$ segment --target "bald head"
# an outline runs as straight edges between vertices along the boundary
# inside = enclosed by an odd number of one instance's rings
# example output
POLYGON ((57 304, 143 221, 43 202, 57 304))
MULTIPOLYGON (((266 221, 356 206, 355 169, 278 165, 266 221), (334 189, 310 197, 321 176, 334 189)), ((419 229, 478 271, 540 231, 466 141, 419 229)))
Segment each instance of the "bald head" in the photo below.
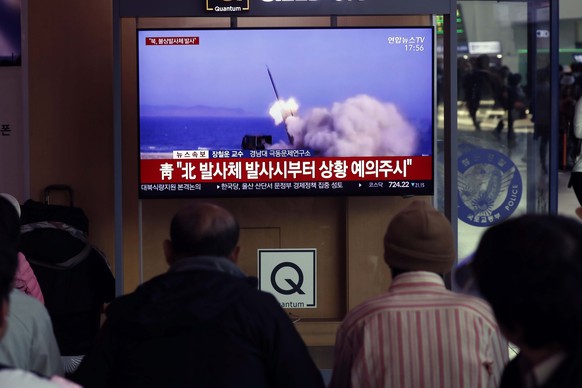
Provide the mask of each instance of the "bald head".
POLYGON ((174 261, 184 257, 200 256, 204 255, 213 256, 230 257, 237 247, 239 235, 239 226, 232 214, 222 207, 208 203, 194 203, 183 208, 173 217, 170 228, 171 252, 166 254, 169 261, 174 261))

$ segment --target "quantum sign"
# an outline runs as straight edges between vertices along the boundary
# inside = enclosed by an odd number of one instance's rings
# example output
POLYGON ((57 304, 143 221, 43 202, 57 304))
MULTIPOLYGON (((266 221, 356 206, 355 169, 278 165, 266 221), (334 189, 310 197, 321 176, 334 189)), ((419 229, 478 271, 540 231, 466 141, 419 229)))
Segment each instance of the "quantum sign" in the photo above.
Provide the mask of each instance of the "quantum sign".
POLYGON ((275 296, 282 308, 317 308, 316 289, 317 274, 316 265, 316 249, 258 249, 259 289, 263 291, 268 292, 275 296))
POLYGON ((238 12, 249 11, 250 8, 249 3, 250 0, 206 0, 206 10, 216 12, 238 12))

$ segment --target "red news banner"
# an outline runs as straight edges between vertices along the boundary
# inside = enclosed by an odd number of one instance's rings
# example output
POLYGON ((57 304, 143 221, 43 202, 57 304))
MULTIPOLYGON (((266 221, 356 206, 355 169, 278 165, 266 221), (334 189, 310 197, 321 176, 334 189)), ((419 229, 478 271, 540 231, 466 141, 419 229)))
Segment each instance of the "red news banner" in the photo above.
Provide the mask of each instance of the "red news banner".
POLYGON ((141 183, 195 183, 206 182, 210 183, 231 182, 293 182, 302 181, 306 182, 319 181, 365 181, 372 180, 376 181, 431 180, 433 173, 432 156, 415 156, 413 157, 322 157, 282 158, 239 158, 183 159, 141 159, 140 164, 141 183))

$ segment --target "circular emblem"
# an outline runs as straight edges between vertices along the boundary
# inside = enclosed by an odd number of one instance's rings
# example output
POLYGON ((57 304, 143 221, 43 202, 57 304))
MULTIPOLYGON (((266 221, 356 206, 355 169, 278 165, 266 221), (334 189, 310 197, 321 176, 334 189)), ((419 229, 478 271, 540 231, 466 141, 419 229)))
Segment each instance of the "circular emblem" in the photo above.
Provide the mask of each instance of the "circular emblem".
POLYGON ((486 227, 504 220, 514 213, 521 199, 522 193, 522 181, 521 176, 515 164, 506 155, 491 149, 473 149, 459 156, 458 161, 458 218, 471 225, 486 227))

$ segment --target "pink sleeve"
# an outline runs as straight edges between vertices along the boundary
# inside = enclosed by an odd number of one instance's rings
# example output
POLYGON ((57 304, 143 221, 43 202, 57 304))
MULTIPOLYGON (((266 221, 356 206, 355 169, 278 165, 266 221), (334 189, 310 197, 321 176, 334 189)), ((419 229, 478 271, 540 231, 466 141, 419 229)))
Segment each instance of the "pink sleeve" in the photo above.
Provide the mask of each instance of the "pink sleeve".
POLYGON ((53 375, 50 380, 57 385, 62 388, 82 388, 81 386, 67 379, 57 375, 53 375))
POLYGON ((18 255, 18 266, 17 271, 15 276, 14 287, 27 294, 37 299, 44 304, 44 298, 40 286, 34 273, 23 253, 19 252, 18 255))

